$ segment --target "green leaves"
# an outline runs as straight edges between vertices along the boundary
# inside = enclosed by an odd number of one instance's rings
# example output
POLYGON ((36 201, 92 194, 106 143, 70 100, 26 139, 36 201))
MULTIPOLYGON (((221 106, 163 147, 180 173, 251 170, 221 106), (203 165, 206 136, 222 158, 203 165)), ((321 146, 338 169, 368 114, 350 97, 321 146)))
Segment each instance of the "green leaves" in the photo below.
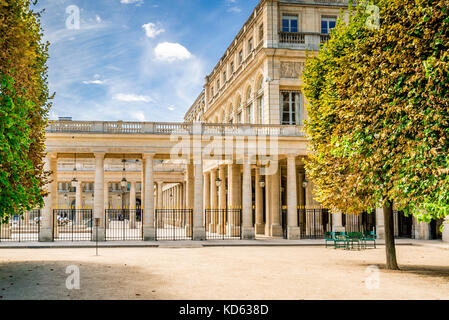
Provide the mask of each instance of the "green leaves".
POLYGON ((305 91, 309 118, 306 128, 311 140, 312 148, 316 153, 307 160, 306 167, 315 183, 319 199, 325 206, 350 213, 357 213, 369 207, 381 206, 383 202, 393 200, 399 208, 415 214, 419 217, 438 217, 449 208, 449 186, 447 174, 436 174, 448 170, 449 130, 449 25, 447 19, 448 1, 379 0, 374 2, 381 10, 382 25, 378 30, 367 30, 364 23, 367 15, 359 8, 349 9, 349 24, 338 23, 329 41, 317 55, 306 63, 304 74, 305 91))

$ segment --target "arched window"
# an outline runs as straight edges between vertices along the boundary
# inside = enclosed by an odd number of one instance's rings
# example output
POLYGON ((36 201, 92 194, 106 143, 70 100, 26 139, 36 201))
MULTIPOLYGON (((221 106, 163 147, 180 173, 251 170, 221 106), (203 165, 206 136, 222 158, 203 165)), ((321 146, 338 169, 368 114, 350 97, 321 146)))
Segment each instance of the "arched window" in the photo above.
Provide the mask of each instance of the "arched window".
POLYGON ((234 110, 233 111, 233 106, 231 103, 228 110, 228 120, 227 118, 228 123, 231 123, 232 124, 234 120, 233 118, 234 118, 233 114, 234 110))
POLYGON ((247 91, 246 100, 246 123, 250 123, 248 124, 254 123, 253 101, 252 98, 252 90, 250 86, 247 91))

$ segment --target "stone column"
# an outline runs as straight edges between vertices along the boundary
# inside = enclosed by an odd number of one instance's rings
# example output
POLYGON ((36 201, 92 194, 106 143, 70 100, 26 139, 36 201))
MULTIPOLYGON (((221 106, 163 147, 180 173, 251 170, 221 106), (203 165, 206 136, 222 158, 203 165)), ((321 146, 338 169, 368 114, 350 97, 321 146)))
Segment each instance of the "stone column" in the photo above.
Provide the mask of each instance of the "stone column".
MULTIPOLYGON (((228 180, 229 184, 228 188, 229 200, 229 208, 232 210, 242 210, 241 195, 241 183, 240 166, 236 164, 229 164, 228 167, 228 180)), ((240 236, 240 217, 236 213, 231 211, 229 215, 229 225, 231 236, 240 236)))
POLYGON ((279 166, 277 172, 271 176, 271 197, 270 201, 271 209, 271 236, 276 237, 283 237, 283 232, 282 227, 280 223, 280 181, 279 166))
POLYGON ((44 171, 51 171, 52 173, 49 178, 50 182, 47 186, 48 196, 44 198, 44 206, 41 212, 40 228, 39 235, 39 241, 44 242, 49 242, 53 241, 53 233, 54 219, 53 210, 57 204, 57 183, 56 179, 57 173, 57 159, 56 154, 49 154, 45 157, 44 164, 44 171))
POLYGON ((218 207, 218 196, 216 183, 217 177, 217 169, 213 169, 211 170, 210 179, 210 192, 211 196, 210 207, 213 210, 211 214, 211 222, 209 227, 209 231, 212 233, 216 233, 217 229, 218 219, 217 211, 218 207))
MULTIPOLYGON (((95 171, 94 194, 94 219, 100 219, 100 223, 98 229, 98 241, 105 241, 105 231, 104 216, 105 218, 104 209, 104 161, 105 153, 100 152, 94 154, 95 158, 95 171)), ((93 234, 94 241, 97 234, 95 231, 93 234)))
POLYGON ((152 241, 156 240, 156 232, 154 224, 154 177, 153 166, 154 154, 144 154, 143 157, 144 178, 142 191, 144 196, 142 196, 144 205, 143 216, 143 235, 144 241, 152 241))
POLYGON ((255 232, 253 224, 252 211, 252 194, 251 167, 250 160, 245 157, 243 167, 242 200, 242 239, 255 239, 255 232))
POLYGON ((443 225, 442 240, 445 242, 449 242, 449 217, 446 217, 443 223, 443 225))
POLYGON ((195 173, 194 180, 194 221, 193 236, 193 240, 201 241, 206 239, 206 233, 203 221, 204 220, 203 203, 203 192, 204 188, 203 183, 203 171, 202 160, 198 160, 194 165, 194 175, 195 173))
POLYGON ((224 220, 225 213, 224 212, 227 208, 226 187, 226 166, 222 164, 219 168, 219 179, 221 180, 221 184, 219 188, 219 206, 220 212, 218 215, 217 233, 222 234, 223 234, 225 228, 224 226, 226 222, 224 220))
POLYGON ((332 231, 335 232, 345 232, 345 227, 343 227, 342 222, 342 213, 334 213, 332 219, 333 217, 333 227, 332 231))
POLYGON ((256 212, 255 231, 256 234, 264 234, 265 224, 264 226, 263 215, 263 189, 260 185, 261 176, 260 173, 260 168, 256 168, 255 173, 255 208, 256 212))
MULTIPOLYGON (((105 182, 104 185, 104 206, 105 210, 109 209, 109 182, 105 182)), ((109 216, 105 214, 105 227, 106 231, 104 232, 107 232, 109 220, 108 217, 109 216)))
MULTIPOLYGON (((206 172, 203 176, 204 176, 204 181, 203 185, 204 189, 203 194, 204 198, 203 205, 205 211, 210 209, 211 207, 211 174, 210 172, 206 172)), ((204 227, 206 227, 208 232, 213 232, 211 228, 212 216, 211 218, 210 210, 208 213, 210 221, 204 221, 204 223, 208 223, 209 224, 204 227)))
POLYGON ((129 226, 131 229, 135 229, 136 227, 136 183, 135 181, 131 181, 130 184, 130 197, 129 202, 130 200, 130 207, 129 205, 130 210, 129 217, 129 226))
POLYGON ((297 201, 297 189, 296 166, 296 155, 288 155, 287 162, 287 225, 287 235, 288 239, 300 239, 300 230, 298 226, 297 201))
MULTIPOLYGON (((193 164, 188 163, 190 164, 187 164, 186 173, 186 208, 190 210, 194 210, 194 168, 193 164)), ((187 214, 185 218, 185 223, 186 235, 190 237, 192 234, 192 226, 191 215, 187 214)))
POLYGON ((378 239, 384 239, 385 233, 384 221, 384 217, 383 208, 376 208, 375 215, 376 213, 376 232, 378 239))
POLYGON ((82 181, 79 181, 76 187, 76 190, 75 207, 77 211, 76 214, 76 224, 81 224, 82 222, 83 216, 82 218, 81 210, 83 209, 82 198, 83 200, 82 193, 82 181))
POLYGON ((415 226, 415 239, 418 240, 430 240, 431 236, 430 228, 430 224, 425 222, 418 222, 414 216, 413 218, 413 222, 415 226))
MULTIPOLYGON (((164 203, 163 199, 164 195, 163 190, 163 182, 159 181, 157 183, 157 208, 155 209, 164 209, 164 203)), ((164 218, 163 214, 158 214, 157 219, 157 228, 164 228, 164 218)))
POLYGON ((304 189, 303 184, 305 177, 305 173, 301 168, 301 170, 298 174, 298 204, 301 210, 300 211, 299 219, 298 223, 300 228, 300 232, 303 232, 304 235, 306 231, 306 208, 305 187, 304 189))
POLYGON ((272 222, 271 213, 271 209, 272 211, 271 204, 271 180, 272 175, 266 175, 265 178, 265 202, 266 212, 265 231, 265 235, 272 236, 271 231, 271 220, 272 222))

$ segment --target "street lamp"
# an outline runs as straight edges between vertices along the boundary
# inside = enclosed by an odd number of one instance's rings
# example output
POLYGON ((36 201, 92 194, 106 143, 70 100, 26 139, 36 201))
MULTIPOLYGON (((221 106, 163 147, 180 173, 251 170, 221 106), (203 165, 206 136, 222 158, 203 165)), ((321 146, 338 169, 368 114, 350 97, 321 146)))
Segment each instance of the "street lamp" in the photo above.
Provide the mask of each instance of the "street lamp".
POLYGON ((75 152, 75 157, 74 170, 73 168, 74 173, 74 177, 71 182, 71 186, 74 188, 76 188, 78 184, 78 180, 76 178, 76 170, 77 172, 76 163, 76 154, 75 152))
POLYGON ((308 184, 308 181, 305 179, 304 178, 302 185, 304 189, 306 189, 308 184))
POLYGON ((121 181, 121 186, 124 191, 125 189, 126 188, 128 183, 125 177, 126 171, 125 164, 126 166, 126 159, 124 159, 122 160, 123 166, 123 179, 121 181))
POLYGON ((222 182, 223 181, 219 178, 218 177, 215 181, 217 187, 220 187, 222 182))
POLYGON ((265 180, 262 178, 260 178, 259 183, 260 187, 263 188, 265 187, 265 180))

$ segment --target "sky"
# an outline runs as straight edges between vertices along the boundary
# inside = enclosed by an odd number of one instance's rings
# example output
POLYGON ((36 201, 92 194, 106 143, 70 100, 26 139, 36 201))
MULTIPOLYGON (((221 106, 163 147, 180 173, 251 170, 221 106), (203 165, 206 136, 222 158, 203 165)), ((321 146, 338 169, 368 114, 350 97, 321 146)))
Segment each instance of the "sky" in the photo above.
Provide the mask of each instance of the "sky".
POLYGON ((48 66, 49 86, 51 93, 56 92, 49 118, 54 120, 60 117, 71 117, 75 120, 122 121, 151 121, 174 122, 182 121, 185 113, 201 92, 205 76, 210 73, 260 0, 40 0, 34 10, 45 9, 41 18, 44 39, 50 42, 48 66))

